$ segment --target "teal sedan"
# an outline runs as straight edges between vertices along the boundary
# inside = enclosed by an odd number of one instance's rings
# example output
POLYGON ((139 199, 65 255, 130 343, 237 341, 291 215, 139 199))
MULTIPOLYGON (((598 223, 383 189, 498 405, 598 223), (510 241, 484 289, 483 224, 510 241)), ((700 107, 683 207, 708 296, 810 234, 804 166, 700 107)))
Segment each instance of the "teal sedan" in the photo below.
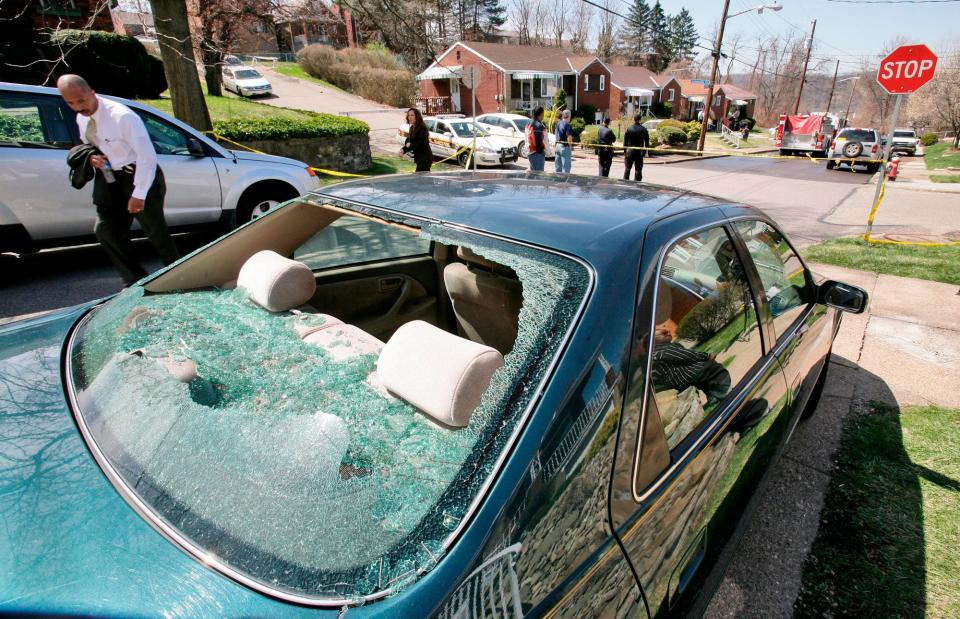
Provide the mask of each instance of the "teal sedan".
POLYGON ((765 474, 802 416, 815 410, 842 311, 863 312, 867 294, 854 286, 816 279, 773 220, 749 207, 651 184, 526 172, 460 173, 390 176, 338 184, 287 203, 110 298, 0 328, 0 613, 99 616, 381 616, 385 617, 660 616, 698 614, 710 599, 765 474))

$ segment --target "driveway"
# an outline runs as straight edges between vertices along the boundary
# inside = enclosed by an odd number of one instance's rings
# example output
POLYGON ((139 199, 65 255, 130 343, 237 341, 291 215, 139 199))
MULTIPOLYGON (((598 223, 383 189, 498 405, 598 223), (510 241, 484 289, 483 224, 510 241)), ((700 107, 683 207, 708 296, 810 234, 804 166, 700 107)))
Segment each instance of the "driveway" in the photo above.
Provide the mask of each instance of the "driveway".
POLYGON ((399 109, 365 99, 336 88, 322 86, 313 82, 284 75, 265 67, 260 68, 272 84, 274 96, 261 101, 270 105, 340 115, 347 115, 365 121, 370 127, 370 142, 371 149, 396 154, 399 150, 399 146, 396 142, 396 133, 404 118, 405 109, 399 109))

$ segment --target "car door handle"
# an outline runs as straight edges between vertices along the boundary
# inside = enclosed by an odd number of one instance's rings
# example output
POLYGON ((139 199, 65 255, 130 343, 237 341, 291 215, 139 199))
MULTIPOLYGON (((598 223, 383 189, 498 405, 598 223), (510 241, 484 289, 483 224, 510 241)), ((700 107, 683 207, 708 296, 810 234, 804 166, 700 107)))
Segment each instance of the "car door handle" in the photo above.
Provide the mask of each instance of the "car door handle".
POLYGON ((381 278, 379 281, 379 292, 382 293, 392 292, 401 286, 404 282, 404 278, 396 276, 398 277, 391 277, 381 278))

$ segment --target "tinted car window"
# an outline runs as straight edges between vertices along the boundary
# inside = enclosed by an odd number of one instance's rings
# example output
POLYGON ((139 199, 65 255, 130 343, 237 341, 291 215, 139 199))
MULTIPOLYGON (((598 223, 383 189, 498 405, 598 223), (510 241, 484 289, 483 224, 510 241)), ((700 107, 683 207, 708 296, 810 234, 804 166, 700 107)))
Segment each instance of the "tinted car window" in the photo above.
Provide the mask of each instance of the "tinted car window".
POLYGON ((73 144, 67 122, 74 122, 72 117, 68 119, 65 111, 56 97, 18 93, 6 92, 0 94, 0 147, 7 146, 42 148, 70 148, 73 144))
POLYGON ((427 254, 430 249, 430 242, 417 234, 406 230, 385 226, 360 218, 345 215, 323 229, 294 251, 294 258, 306 264, 313 270, 373 261, 427 254))
POLYGON ((655 330, 652 354, 651 382, 669 447, 674 449, 713 412, 762 356, 762 348, 757 319, 744 267, 737 255, 732 241, 722 227, 692 235, 676 243, 666 254, 660 276, 655 303, 655 330))
POLYGON ((191 155, 187 146, 188 135, 178 128, 150 114, 137 109, 133 110, 142 118, 158 155, 191 155))
POLYGON ((876 133, 871 130, 850 129, 842 131, 838 137, 853 141, 864 142, 876 142, 877 140, 876 133))
POLYGON ((777 334, 783 334, 809 304, 813 300, 812 284, 802 263, 797 254, 779 231, 763 221, 744 221, 736 223, 736 227, 746 244, 759 274, 768 302, 777 334))
POLYGON ((911 131, 895 131, 894 133, 894 137, 904 137, 911 138, 916 137, 916 136, 915 132, 911 131))

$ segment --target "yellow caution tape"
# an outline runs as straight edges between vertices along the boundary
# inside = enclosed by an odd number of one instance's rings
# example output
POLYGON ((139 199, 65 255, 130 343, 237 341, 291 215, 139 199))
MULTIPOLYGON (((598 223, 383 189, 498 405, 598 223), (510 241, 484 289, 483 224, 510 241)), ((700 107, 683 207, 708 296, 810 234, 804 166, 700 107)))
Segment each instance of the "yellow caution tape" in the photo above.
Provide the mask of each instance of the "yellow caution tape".
POLYGON ((889 239, 873 239, 871 235, 872 226, 877 212, 885 196, 885 190, 888 176, 885 172, 881 179, 881 183, 880 190, 868 216, 866 233, 862 235, 863 240, 870 244, 887 245, 900 245, 930 247, 936 247, 960 245, 960 241, 940 242, 904 241, 889 239))

